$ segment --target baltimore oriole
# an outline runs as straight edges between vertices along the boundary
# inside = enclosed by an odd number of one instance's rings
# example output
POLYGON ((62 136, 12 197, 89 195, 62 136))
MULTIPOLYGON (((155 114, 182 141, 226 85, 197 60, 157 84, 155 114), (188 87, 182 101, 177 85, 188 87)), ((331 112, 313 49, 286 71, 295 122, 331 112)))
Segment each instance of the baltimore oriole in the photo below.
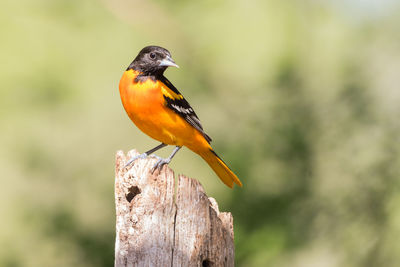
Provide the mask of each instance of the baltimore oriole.
POLYGON ((144 153, 129 160, 126 167, 138 158, 144 158, 158 150, 168 145, 174 145, 175 149, 169 157, 165 159, 157 157, 159 159, 151 170, 161 169, 164 164, 168 164, 181 147, 185 146, 202 157, 209 165, 226 185, 232 188, 235 182, 239 187, 243 185, 237 177, 214 151, 210 145, 211 139, 204 131, 199 119, 191 106, 174 86, 163 74, 167 67, 179 67, 173 60, 169 51, 161 47, 155 46, 148 46, 142 49, 124 73, 119 84, 119 89, 122 103, 128 115, 138 128, 151 137, 161 142, 160 145, 144 153))

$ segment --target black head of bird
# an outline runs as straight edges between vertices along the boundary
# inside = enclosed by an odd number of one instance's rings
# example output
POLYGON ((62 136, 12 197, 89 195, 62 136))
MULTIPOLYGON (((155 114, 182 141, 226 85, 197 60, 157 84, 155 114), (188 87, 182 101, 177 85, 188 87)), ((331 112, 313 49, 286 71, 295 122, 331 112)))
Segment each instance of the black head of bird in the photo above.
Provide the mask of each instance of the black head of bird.
POLYGON ((167 68, 168 67, 179 67, 174 61, 171 56, 170 52, 166 49, 158 46, 147 46, 141 50, 134 60, 129 66, 128 69, 132 69, 140 72, 144 75, 150 75, 148 76, 157 75, 162 75, 167 68))

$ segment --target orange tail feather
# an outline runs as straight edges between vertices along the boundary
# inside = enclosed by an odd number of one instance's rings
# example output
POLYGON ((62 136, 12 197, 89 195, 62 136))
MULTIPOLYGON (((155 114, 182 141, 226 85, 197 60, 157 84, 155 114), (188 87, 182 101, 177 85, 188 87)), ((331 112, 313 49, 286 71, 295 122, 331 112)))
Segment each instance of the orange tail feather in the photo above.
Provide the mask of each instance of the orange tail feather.
POLYGON ((222 181, 225 184, 231 188, 233 188, 234 183, 235 183, 241 187, 242 187, 242 183, 241 182, 238 178, 223 161, 212 149, 208 149, 206 150, 199 153, 199 154, 209 165, 219 177, 222 181))

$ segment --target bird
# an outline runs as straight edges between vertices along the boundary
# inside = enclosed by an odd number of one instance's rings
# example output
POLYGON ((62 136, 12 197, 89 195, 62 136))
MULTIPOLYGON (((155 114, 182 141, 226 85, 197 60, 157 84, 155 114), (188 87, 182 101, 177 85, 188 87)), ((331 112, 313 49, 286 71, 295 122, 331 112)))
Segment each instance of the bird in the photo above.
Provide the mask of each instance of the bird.
POLYGON ((212 139, 205 132, 199 118, 188 102, 178 90, 164 75, 165 70, 169 67, 179 67, 172 58, 170 52, 166 49, 159 46, 145 46, 138 54, 123 74, 119 83, 119 90, 122 104, 128 116, 141 131, 157 141, 161 142, 161 144, 145 152, 130 159, 125 166, 126 168, 139 158, 145 158, 160 149, 169 145, 176 146, 168 158, 163 158, 156 156, 158 160, 151 170, 152 174, 156 169, 161 170, 164 165, 168 164, 179 150, 184 146, 203 158, 214 171, 224 184, 231 188, 236 184, 242 187, 242 183, 239 179, 227 165, 216 153, 211 146, 212 139))

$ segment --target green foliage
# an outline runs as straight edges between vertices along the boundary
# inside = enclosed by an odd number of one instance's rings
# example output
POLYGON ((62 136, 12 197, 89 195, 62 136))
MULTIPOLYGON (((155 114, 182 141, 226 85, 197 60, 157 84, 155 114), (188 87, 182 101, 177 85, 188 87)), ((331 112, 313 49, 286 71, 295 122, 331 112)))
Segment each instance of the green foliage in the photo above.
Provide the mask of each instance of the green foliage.
MULTIPOLYGON (((315 1, 150 1, 14 1, 6 0, 0 12, 2 41, 0 45, 0 79, 2 86, 0 90, 0 168, 2 172, 0 202, 0 266, 111 266, 113 262, 114 230, 113 173, 113 156, 116 150, 136 148, 143 151, 157 144, 132 125, 122 108, 118 91, 119 77, 144 45, 157 44, 168 48, 181 68, 167 71, 166 75, 192 104, 212 139, 214 148, 243 181, 244 188, 227 189, 201 159, 188 150, 181 151, 171 164, 176 171, 199 179, 209 194, 217 199, 221 210, 232 211, 235 222, 236 262, 238 266, 397 266, 399 261, 400 183, 399 101, 400 37, 398 13, 399 7, 389 2, 376 9, 357 5, 356 1, 319 2, 315 1)), ((166 149, 160 155, 165 156, 170 152, 166 149)))

